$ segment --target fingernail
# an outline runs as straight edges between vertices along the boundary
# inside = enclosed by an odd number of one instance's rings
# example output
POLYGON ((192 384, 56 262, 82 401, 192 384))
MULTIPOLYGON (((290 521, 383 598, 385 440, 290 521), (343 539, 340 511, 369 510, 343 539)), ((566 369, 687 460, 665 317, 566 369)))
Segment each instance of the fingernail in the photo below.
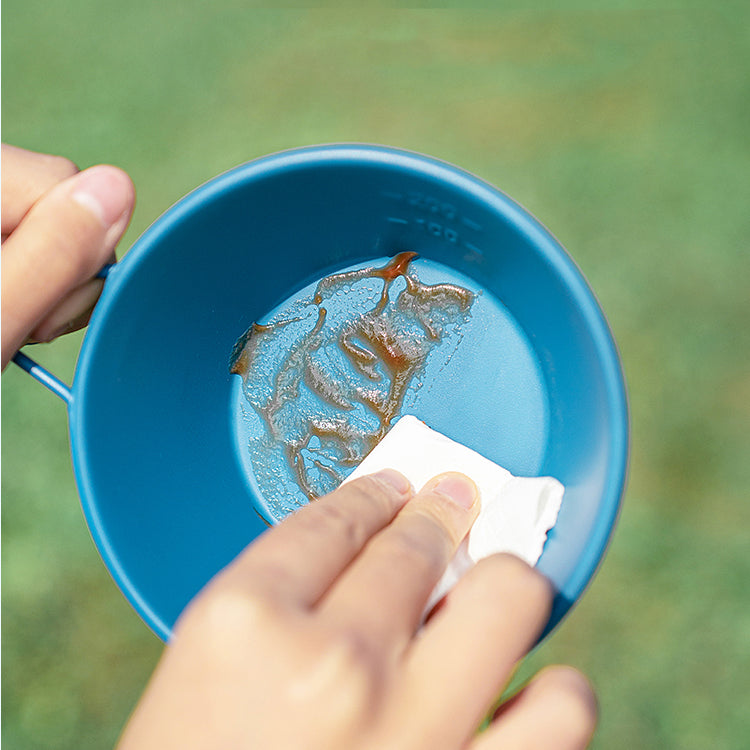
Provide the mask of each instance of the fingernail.
POLYGON ((118 169, 104 165, 88 168, 77 177, 72 197, 75 201, 96 215, 105 227, 110 227, 120 218, 127 208, 131 187, 125 184, 128 179, 125 174, 118 169))
POLYGON ((383 469, 373 474, 372 476, 380 481, 385 483, 392 487, 401 494, 406 494, 412 490, 412 486, 409 480, 404 475, 397 471, 392 469, 383 469))
POLYGON ((456 473, 452 473, 446 475, 439 479, 435 485, 431 488, 431 491, 448 497, 463 508, 470 509, 474 506, 478 498, 478 490, 474 482, 469 478, 464 475, 456 473))

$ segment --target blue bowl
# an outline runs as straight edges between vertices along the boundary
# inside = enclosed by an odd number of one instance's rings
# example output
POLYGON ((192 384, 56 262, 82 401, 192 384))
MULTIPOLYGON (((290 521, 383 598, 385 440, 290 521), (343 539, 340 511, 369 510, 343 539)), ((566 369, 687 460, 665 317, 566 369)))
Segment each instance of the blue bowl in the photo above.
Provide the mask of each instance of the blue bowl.
POLYGON ((412 249, 420 260, 474 286, 487 304, 489 338, 466 336, 461 345, 465 368, 433 377, 430 393, 415 412, 430 425, 520 475, 554 475, 567 486, 563 506, 538 565, 558 590, 547 633, 581 595, 601 560, 616 520, 625 482, 628 453, 628 417, 625 386, 616 348, 600 307, 573 261, 538 221, 500 191, 456 167, 413 153, 377 146, 331 145, 282 152, 238 167, 196 189, 157 220, 110 273, 83 344, 69 401, 70 435, 75 471, 86 519, 102 557, 126 597, 157 635, 167 640, 177 616, 197 591, 266 527, 236 424, 238 377, 229 373, 228 360, 234 343, 248 326, 322 276, 353 265, 412 249))

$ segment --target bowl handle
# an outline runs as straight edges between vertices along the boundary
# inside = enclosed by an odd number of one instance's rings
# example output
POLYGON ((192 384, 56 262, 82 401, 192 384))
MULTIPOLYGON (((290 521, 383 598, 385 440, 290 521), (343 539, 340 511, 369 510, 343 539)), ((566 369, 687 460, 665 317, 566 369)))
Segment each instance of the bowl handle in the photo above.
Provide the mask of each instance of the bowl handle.
POLYGON ((18 351, 13 358, 13 362, 24 370, 63 400, 69 406, 72 401, 72 393, 70 388, 60 380, 29 357, 23 353, 18 351))
MULTIPOLYGON (((70 388, 55 376, 19 350, 11 360, 17 365, 58 396, 69 406, 72 401, 72 393, 70 388)), ((117 263, 106 264, 96 275, 96 278, 106 279, 109 273, 117 263)))

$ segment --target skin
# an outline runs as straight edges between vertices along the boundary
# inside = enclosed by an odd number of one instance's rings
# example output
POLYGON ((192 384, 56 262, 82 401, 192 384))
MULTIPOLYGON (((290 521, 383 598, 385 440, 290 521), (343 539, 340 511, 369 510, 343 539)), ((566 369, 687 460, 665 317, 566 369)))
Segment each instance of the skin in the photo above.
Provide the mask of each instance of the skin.
POLYGON ((59 335, 85 326, 104 283, 93 278, 103 265, 114 260, 114 249, 126 228, 134 208, 135 191, 128 175, 114 166, 100 165, 80 172, 72 162, 64 158, 35 153, 3 144, 2 149, 2 328, 2 366, 3 370, 16 350, 28 341, 50 341, 59 335))
MULTIPOLYGON (((495 712, 486 732, 476 731, 548 619, 553 593, 548 580, 514 556, 498 555, 483 560, 465 576, 424 624, 421 614, 430 593, 478 513, 480 502, 474 482, 461 474, 440 474, 417 493, 398 472, 386 471, 354 481, 306 507, 261 536, 204 588, 183 613, 156 669, 119 742, 119 750, 257 748, 321 750, 576 750, 588 744, 596 722, 596 701, 586 679, 570 667, 547 667, 495 712)), ((66 160, 2 146, 3 235, 2 260, 3 366, 27 339, 47 340, 85 320, 102 287, 91 278, 111 256, 132 212, 135 192, 127 175, 114 167, 98 166, 80 173, 66 160)))

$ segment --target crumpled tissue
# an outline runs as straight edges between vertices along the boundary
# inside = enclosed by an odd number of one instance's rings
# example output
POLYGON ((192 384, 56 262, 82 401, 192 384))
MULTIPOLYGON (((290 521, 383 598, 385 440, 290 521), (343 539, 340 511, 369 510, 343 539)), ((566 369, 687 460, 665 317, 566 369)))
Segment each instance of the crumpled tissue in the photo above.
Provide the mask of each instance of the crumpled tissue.
POLYGON ((476 484, 480 493, 481 510, 470 531, 432 593, 425 609, 425 614, 482 558, 500 552, 512 553, 534 566, 540 558, 549 530, 555 525, 562 501, 565 487, 553 477, 515 477, 510 472, 471 449, 430 428, 414 416, 406 415, 399 419, 390 430, 345 481, 388 468, 398 470, 407 477, 417 491, 436 475, 450 471, 460 472, 469 476, 476 484))

